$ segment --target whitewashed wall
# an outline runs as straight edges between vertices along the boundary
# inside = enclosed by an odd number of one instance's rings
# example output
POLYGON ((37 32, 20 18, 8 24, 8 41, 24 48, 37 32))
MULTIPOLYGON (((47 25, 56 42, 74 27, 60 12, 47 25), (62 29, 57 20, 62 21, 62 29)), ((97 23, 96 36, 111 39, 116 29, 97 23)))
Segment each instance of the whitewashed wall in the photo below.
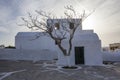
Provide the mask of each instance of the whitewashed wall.
POLYGON ((57 52, 53 51, 41 50, 26 50, 12 49, 0 49, 0 59, 5 60, 31 60, 35 61, 44 60, 50 60, 57 59, 57 52))
MULTIPOLYGON (((74 47, 84 47, 84 55, 85 65, 102 65, 103 62, 101 48, 101 42, 98 37, 97 34, 96 34, 91 31, 89 33, 89 30, 86 34, 86 32, 81 32, 81 34, 75 35, 74 40, 73 38, 73 43, 72 52, 70 53, 72 53, 70 57, 70 63, 71 65, 75 65, 75 52, 74 47)), ((60 64, 65 65, 67 65, 66 59, 64 55, 58 50, 59 51, 58 54, 59 52, 58 61, 59 59, 58 64, 62 65, 60 64)), ((64 47, 67 48, 68 48, 68 44, 67 46, 68 42, 67 44, 68 41, 64 41, 66 42, 63 42, 64 47)))
POLYGON ((120 59, 120 52, 114 52, 104 51, 103 53, 102 51, 103 61, 108 61, 117 62, 118 61, 119 63, 120 59))
POLYGON ((15 43, 15 45, 17 49, 21 49, 30 50, 40 50, 44 49, 47 50, 51 50, 55 51, 56 50, 56 46, 54 41, 49 37, 45 36, 42 36, 37 39, 35 39, 35 36, 16 36, 15 40, 16 38, 15 43))
MULTIPOLYGON (((94 33, 93 30, 82 30, 82 26, 80 25, 77 29, 75 33, 75 35, 73 41, 73 46, 72 50, 69 61, 71 65, 75 65, 75 52, 74 47, 80 46, 78 47, 84 47, 84 53, 85 65, 102 65, 102 59, 101 46, 101 42, 98 37, 97 34, 94 33)), ((58 47, 55 44, 55 43, 52 39, 48 37, 42 36, 35 40, 33 40, 36 33, 27 33, 23 32, 23 33, 18 34, 15 39, 16 39, 15 45, 17 49, 35 50, 49 50, 56 51, 58 54, 58 64, 62 65, 66 65, 67 64, 66 60, 67 61, 65 57, 58 47)), ((62 46, 63 44, 64 48, 68 50, 68 40, 64 40, 66 41, 62 41, 62 46)), ((60 20, 60 24, 64 22, 65 21, 67 20, 65 19, 55 19, 53 24, 60 20)), ((80 19, 76 19, 76 21, 78 24, 81 20, 80 19)), ((47 23, 52 24, 49 21, 51 20, 48 20, 47 23)), ((69 39, 69 36, 65 36, 68 37, 69 39)), ((68 25, 67 25, 68 27, 70 26, 68 25)))

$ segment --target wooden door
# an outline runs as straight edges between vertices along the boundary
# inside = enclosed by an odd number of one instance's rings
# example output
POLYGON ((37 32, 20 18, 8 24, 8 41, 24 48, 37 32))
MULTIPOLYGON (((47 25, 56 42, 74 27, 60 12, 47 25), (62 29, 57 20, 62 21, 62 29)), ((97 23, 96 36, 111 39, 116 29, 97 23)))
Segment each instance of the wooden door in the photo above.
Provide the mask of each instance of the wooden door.
POLYGON ((84 64, 84 47, 75 47, 75 64, 84 64))

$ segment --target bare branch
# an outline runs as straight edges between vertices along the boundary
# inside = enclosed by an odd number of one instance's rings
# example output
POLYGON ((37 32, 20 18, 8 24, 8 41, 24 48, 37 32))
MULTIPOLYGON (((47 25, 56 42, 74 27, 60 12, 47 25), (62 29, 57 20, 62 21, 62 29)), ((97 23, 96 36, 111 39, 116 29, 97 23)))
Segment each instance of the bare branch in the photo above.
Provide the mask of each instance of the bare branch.
POLYGON ((85 11, 84 9, 82 16, 81 17, 83 22, 85 19, 86 19, 96 11, 94 10, 90 13, 86 15, 85 11))
MULTIPOLYGON (((28 13, 28 18, 26 19, 27 18, 22 18, 22 20, 23 20, 25 24, 24 25, 31 29, 43 31, 45 31, 40 33, 45 33, 47 33, 42 36, 46 36, 46 35, 50 37, 56 42, 58 43, 56 44, 60 49, 65 56, 69 56, 71 52, 72 48, 72 41, 76 30, 88 16, 90 16, 93 12, 88 15, 87 16, 85 11, 84 10, 82 14, 80 14, 79 18, 77 14, 77 13, 73 7, 74 6, 69 5, 71 6, 65 6, 64 8, 66 9, 64 13, 64 15, 67 17, 64 19, 57 19, 57 17, 51 13, 49 12, 41 11, 43 10, 37 11, 38 10, 34 11, 39 15, 37 16, 33 16, 32 14, 28 13), (63 40, 64 40, 67 39, 69 44, 68 43, 69 47, 67 49, 61 44, 63 40), (55 23, 57 22, 61 25, 60 26, 59 25, 60 29, 56 29, 55 27, 55 23), (71 29, 70 27, 70 23, 73 23, 74 25, 71 29), (76 19, 77 18, 79 19, 76 19)), ((40 34, 38 36, 37 34, 35 39, 39 38, 42 35, 40 34)))
POLYGON ((67 6, 63 7, 67 10, 71 11, 72 12, 74 16, 76 16, 76 12, 72 5, 67 6))

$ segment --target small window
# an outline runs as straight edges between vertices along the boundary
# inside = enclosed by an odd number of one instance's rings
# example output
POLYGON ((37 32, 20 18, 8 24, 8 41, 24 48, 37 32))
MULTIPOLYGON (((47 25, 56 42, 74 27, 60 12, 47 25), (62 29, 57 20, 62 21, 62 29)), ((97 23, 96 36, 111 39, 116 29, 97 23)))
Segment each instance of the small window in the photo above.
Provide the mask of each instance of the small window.
POLYGON ((59 29, 60 28, 59 23, 55 23, 55 29, 59 29))
POLYGON ((74 27, 74 23, 70 22, 69 27, 71 29, 75 28, 74 27))
POLYGON ((61 43, 62 42, 58 39, 59 40, 55 40, 55 43, 56 45, 61 43))

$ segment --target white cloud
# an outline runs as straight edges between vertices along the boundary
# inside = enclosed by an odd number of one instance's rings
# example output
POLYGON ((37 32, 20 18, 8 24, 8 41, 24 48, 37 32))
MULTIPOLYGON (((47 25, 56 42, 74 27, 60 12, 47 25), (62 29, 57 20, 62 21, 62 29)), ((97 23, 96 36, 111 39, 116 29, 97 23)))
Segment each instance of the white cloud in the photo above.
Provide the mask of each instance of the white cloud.
POLYGON ((21 3, 20 8, 20 10, 22 14, 25 14, 27 12, 35 12, 33 11, 41 9, 45 10, 43 9, 48 9, 52 6, 54 5, 55 1, 56 0, 25 0, 21 3))
POLYGON ((20 12, 24 15, 28 12, 34 13, 36 9, 37 10, 43 10, 54 13, 55 14, 61 16, 59 15, 63 15, 64 7, 64 6, 68 5, 72 5, 78 9, 76 10, 79 10, 80 12, 81 7, 83 8, 82 4, 80 7, 80 5, 77 0, 59 0, 61 1, 55 0, 24 0, 20 5, 20 12))
POLYGON ((0 25, 0 32, 5 33, 9 33, 10 31, 4 27, 1 27, 0 25))
POLYGON ((6 22, 6 20, 8 20, 12 11, 10 11, 12 10, 8 8, 10 7, 0 6, 0 23, 6 22))
MULTIPOLYGON (((35 10, 37 10, 41 9, 47 11, 53 12, 53 13, 58 15, 63 15, 64 7, 64 6, 69 5, 73 5, 77 11, 83 10, 84 9, 88 11, 88 12, 94 9, 96 9, 96 10, 92 15, 90 18, 95 20, 91 26, 93 25, 92 29, 96 30, 94 31, 98 33, 102 36, 101 38, 104 42, 106 38, 105 37, 109 36, 108 34, 110 33, 115 33, 112 36, 116 35, 116 37, 120 37, 117 34, 120 34, 119 31, 120 27, 119 26, 120 19, 119 18, 120 14, 120 10, 119 6, 120 4, 120 0, 87 0, 22 0, 16 1, 18 0, 13 0, 11 1, 15 1, 16 5, 15 3, 14 6, 2 5, 0 5, 0 32, 9 33, 10 33, 10 37, 9 35, 7 39, 11 38, 13 39, 17 32, 22 31, 28 31, 30 30, 26 28, 28 27, 23 26, 19 26, 15 23, 21 23, 20 17, 22 16, 26 16, 27 11, 28 12, 32 12, 33 14, 35 10), (13 15, 16 18, 12 19, 13 15), (16 7, 14 10, 13 7, 16 7), (116 30, 118 33, 116 33, 115 34, 116 30), (17 14, 17 16, 14 15, 17 14), (17 12, 15 11, 18 10, 17 12), (102 34, 100 33, 105 33, 102 34)), ((108 44, 106 41, 104 44, 108 44)), ((115 40, 120 40, 116 38, 115 40)), ((10 41, 13 43, 15 42, 10 41)), ((110 42, 110 40, 107 41, 110 42)), ((87 20, 90 21, 92 20, 87 20)))

